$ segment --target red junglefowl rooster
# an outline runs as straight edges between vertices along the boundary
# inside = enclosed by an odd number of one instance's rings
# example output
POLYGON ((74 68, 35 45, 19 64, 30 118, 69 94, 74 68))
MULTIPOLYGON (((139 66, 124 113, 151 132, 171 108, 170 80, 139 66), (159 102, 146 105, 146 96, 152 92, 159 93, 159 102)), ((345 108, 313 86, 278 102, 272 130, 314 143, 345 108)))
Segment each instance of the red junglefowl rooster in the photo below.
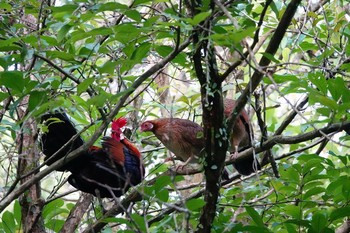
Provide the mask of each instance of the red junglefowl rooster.
MULTIPOLYGON (((102 148, 94 146, 74 160, 67 163, 61 169, 66 168, 72 173, 68 178, 69 183, 76 188, 84 192, 90 193, 98 197, 118 197, 124 194, 130 187, 139 184, 142 180, 144 172, 144 168, 141 161, 141 154, 133 144, 123 137, 121 128, 126 125, 126 118, 120 118, 112 122, 112 137, 104 137, 102 140, 102 148)), ((53 127, 51 124, 48 125, 49 133, 51 129, 50 135, 46 135, 45 140, 42 140, 42 144, 43 152, 48 151, 55 151, 47 148, 51 146, 48 142, 55 142, 55 130, 60 129, 56 132, 63 133, 62 139, 66 132, 61 127, 73 128, 75 131, 74 135, 77 133, 74 127, 65 114, 59 113, 55 113, 50 115, 63 121, 58 128, 58 126, 53 127)), ((53 148, 59 148, 59 142, 63 145, 70 139, 68 134, 66 141, 60 140, 53 148)), ((79 143, 73 144, 69 150, 74 150, 79 143)), ((60 153, 55 160, 66 155, 67 154, 60 153)), ((68 131, 71 133, 74 131, 68 131)), ((48 153, 46 156, 50 156, 48 153)))
MULTIPOLYGON (((184 166, 190 162, 198 162, 198 157, 205 144, 203 136, 203 128, 199 125, 189 120, 174 118, 160 118, 160 119, 144 121, 141 125, 141 132, 150 131, 163 143, 165 147, 175 154, 175 156, 185 162, 184 166)), ((231 139, 231 142, 236 154, 238 153, 238 147, 250 146, 249 125, 247 113, 243 110, 240 115, 236 123, 233 127, 231 139)), ((234 163, 234 166, 241 175, 249 175, 255 171, 253 167, 254 157, 250 157, 248 158, 234 163)), ((225 109, 225 116, 228 117, 235 105, 235 101, 227 99, 224 100, 225 109)), ((224 170, 223 178, 227 177, 224 170)))

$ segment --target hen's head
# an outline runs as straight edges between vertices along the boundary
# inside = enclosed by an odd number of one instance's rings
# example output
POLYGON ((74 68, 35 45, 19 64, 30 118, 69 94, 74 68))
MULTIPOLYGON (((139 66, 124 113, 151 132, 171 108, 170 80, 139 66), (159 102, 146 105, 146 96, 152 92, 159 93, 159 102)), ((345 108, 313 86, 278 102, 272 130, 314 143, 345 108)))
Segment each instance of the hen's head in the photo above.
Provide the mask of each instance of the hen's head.
POLYGON ((140 127, 140 131, 143 132, 148 131, 152 131, 153 127, 154 129, 154 124, 150 121, 146 121, 142 123, 140 127))
POLYGON ((112 138, 113 138, 119 141, 122 139, 122 129, 127 123, 127 122, 126 118, 122 117, 113 120, 112 125, 112 134, 112 138))

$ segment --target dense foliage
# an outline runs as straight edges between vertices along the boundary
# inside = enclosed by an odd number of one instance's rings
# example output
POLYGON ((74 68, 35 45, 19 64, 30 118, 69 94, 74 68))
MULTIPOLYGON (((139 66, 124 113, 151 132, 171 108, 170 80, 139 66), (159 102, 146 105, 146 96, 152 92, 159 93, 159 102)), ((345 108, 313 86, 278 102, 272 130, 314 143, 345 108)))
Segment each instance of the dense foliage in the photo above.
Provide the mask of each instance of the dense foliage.
MULTIPOLYGON (((0 2, 0 163, 0 232, 7 232, 77 231, 134 232, 348 232, 350 211, 350 157, 349 153, 350 113, 349 67, 350 45, 350 7, 348 1, 278 1, 164 0, 160 1, 138 0, 127 2, 121 1, 23 1, 0 2), (45 166, 38 142, 41 132, 46 130, 39 122, 42 113, 63 108, 71 117, 86 142, 85 148, 93 144, 98 145, 110 121, 117 116, 128 116, 130 130, 125 134, 142 150, 146 173, 145 181, 117 200, 104 199, 102 205, 95 197, 77 192, 66 183, 67 174, 54 171, 56 166, 45 166), (187 172, 205 174, 199 180, 174 169, 172 162, 164 163, 169 154, 151 134, 138 132, 139 124, 146 119, 171 116, 190 119, 203 124, 206 138, 211 138, 205 149, 207 156, 204 162, 204 170, 196 167, 187 172), (240 177, 230 165, 233 161, 227 158, 226 165, 230 172, 230 180, 220 184, 219 172, 223 166, 227 147, 227 125, 232 125, 240 108, 248 110, 254 129, 254 147, 240 153, 240 157, 253 153, 264 167, 252 176, 240 177), (222 97, 238 99, 238 106, 228 121, 223 120, 222 97)), ((79 156, 75 150, 70 156, 79 156)))

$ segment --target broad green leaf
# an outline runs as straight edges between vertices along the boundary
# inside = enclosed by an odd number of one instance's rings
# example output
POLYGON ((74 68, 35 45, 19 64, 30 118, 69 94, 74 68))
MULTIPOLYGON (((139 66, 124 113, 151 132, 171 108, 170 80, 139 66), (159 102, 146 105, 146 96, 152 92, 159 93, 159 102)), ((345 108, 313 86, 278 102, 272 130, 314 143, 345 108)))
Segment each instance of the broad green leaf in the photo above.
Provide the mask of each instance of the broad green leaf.
POLYGON ((54 231, 55 232, 59 232, 64 224, 65 222, 64 220, 60 219, 52 218, 54 219, 51 219, 47 222, 46 222, 45 226, 50 229, 54 231))
POLYGON ((168 176, 161 176, 159 177, 158 177, 154 185, 155 191, 157 192, 163 189, 167 186, 172 183, 172 181, 170 177, 168 176))
POLYGON ((4 226, 4 230, 7 232, 11 233, 16 231, 16 225, 14 216, 11 212, 7 211, 5 211, 2 215, 2 221, 4 226))
POLYGON ((19 93, 20 93, 23 91, 25 83, 24 80, 23 73, 19 71, 3 71, 5 72, 0 72, 0 85, 3 86, 8 87, 6 88, 12 89, 19 93))
POLYGON ((95 79, 93 78, 90 78, 86 79, 77 86, 77 94, 80 95, 88 89, 90 85, 94 82, 95 79))
POLYGON ((289 182, 293 182, 299 184, 300 182, 300 172, 299 174, 295 168, 291 166, 292 167, 289 167, 285 169, 280 169, 280 173, 281 175, 285 180, 289 182))
POLYGON ((35 108, 43 103, 47 102, 47 94, 46 92, 38 91, 34 91, 30 93, 28 106, 28 110, 31 111, 35 109, 35 108))
POLYGON ((202 208, 205 204, 205 201, 201 199, 191 199, 186 202, 186 206, 189 210, 193 211, 197 211, 202 208))
POLYGON ((1 102, 10 96, 8 93, 0 92, 0 102, 1 102))
POLYGON ((343 79, 339 77, 336 78, 327 80, 328 84, 328 88, 334 100, 337 101, 342 100, 342 102, 349 102, 350 100, 350 92, 343 79))
POLYGON ((48 220, 54 216, 56 215, 58 209, 64 205, 64 201, 61 199, 57 199, 47 204, 43 209, 43 210, 42 214, 44 218, 48 220))
POLYGON ((62 22, 73 15, 74 11, 76 11, 79 6, 78 4, 74 5, 75 4, 66 4, 61 6, 55 7, 51 7, 52 13, 53 18, 58 21, 62 22))
POLYGON ((137 224, 137 228, 142 232, 147 232, 145 222, 145 218, 142 216, 138 214, 134 213, 130 215, 132 216, 131 217, 133 221, 137 224))
POLYGON ((72 26, 67 24, 63 26, 62 26, 60 30, 57 33, 57 41, 60 42, 64 39, 69 31, 72 27, 72 26))
POLYGON ((167 202, 169 198, 169 191, 167 189, 163 189, 157 192, 156 193, 156 197, 163 202, 167 202))
POLYGON ((332 109, 335 110, 337 110, 339 106, 337 102, 334 100, 326 96, 315 93, 311 94, 310 93, 309 101, 312 103, 319 103, 323 105, 327 106, 332 109))
POLYGON ((98 4, 98 11, 107 11, 120 10, 124 10, 128 9, 128 6, 120 3, 114 2, 106 2, 108 3, 98 4))
POLYGON ((193 19, 184 19, 192 25, 195 26, 202 22, 203 21, 211 15, 211 11, 207 11, 209 12, 202 12, 194 16, 193 19))
POLYGON ((11 12, 12 8, 11 4, 4 2, 0 2, 0 9, 5 10, 9 12, 11 12))
POLYGON ((254 208, 247 206, 245 208, 250 217, 251 217, 257 226, 264 227, 264 223, 260 215, 254 208))
MULTIPOLYGON (((160 56, 165 57, 169 55, 173 50, 173 48, 169 46, 161 45, 160 46, 156 46, 155 49, 160 56)), ((186 66, 186 55, 183 53, 179 53, 172 61, 172 62, 176 63, 180 64, 178 65, 186 66)))
POLYGON ((319 49, 317 44, 316 43, 312 43, 305 41, 301 42, 299 45, 304 51, 313 50, 317 50, 319 49))
POLYGON ((102 73, 107 73, 111 75, 113 75, 115 72, 116 67, 118 63, 116 62, 108 61, 105 63, 100 67, 98 67, 99 72, 102 73))
POLYGON ((101 35, 103 36, 112 34, 113 32, 114 31, 110 28, 105 27, 101 27, 99 28, 93 29, 89 31, 85 32, 80 31, 76 31, 70 34, 72 35, 70 41, 73 42, 79 41, 84 39, 86 38, 93 37, 101 35))
POLYGON ((71 62, 75 62, 75 56, 72 54, 64 52, 58 51, 46 51, 47 56, 52 59, 57 59, 55 58, 61 59, 65 61, 71 62))
POLYGON ((295 219, 296 219, 300 220, 301 218, 300 213, 301 215, 300 208, 302 207, 293 205, 287 205, 289 206, 285 206, 284 209, 285 213, 295 219))
POLYGON ((350 216, 350 206, 345 206, 347 207, 338 208, 334 209, 331 213, 329 219, 330 221, 334 221, 341 218, 348 217, 350 216))
POLYGON ((144 4, 152 1, 150 0, 135 0, 133 4, 133 5, 137 6, 136 5, 144 4))
MULTIPOLYGON (((275 74, 273 76, 273 80, 277 83, 283 83, 291 81, 294 82, 299 82, 300 80, 297 76, 288 74, 283 75, 275 74)), ((270 79, 266 79, 267 84, 272 82, 268 80, 270 79)))
POLYGON ((140 22, 142 18, 139 12, 140 11, 132 10, 127 10, 129 11, 125 11, 124 14, 131 19, 136 20, 134 21, 140 22))
POLYGON ((327 223, 328 225, 326 214, 326 212, 322 213, 317 213, 312 216, 311 225, 314 231, 314 232, 318 232, 320 233, 324 232, 324 228, 325 230, 327 223))
POLYGON ((282 63, 272 55, 268 53, 264 53, 266 52, 262 53, 264 57, 268 58, 269 60, 276 63, 277 64, 282 63))
MULTIPOLYGON (((313 188, 309 190, 303 195, 303 199, 306 200, 315 195, 318 195, 325 192, 325 189, 322 187, 316 187, 314 188, 313 188)), ((311 199, 312 201, 312 198, 311 199)))
POLYGON ((123 44, 128 45, 129 42, 134 40, 134 39, 139 37, 140 32, 134 25, 130 24, 123 24, 115 26, 113 28, 115 39, 122 43, 123 44))
POLYGON ((310 221, 306 220, 291 219, 284 222, 286 223, 290 223, 294 224, 298 226, 303 226, 307 228, 310 228, 310 221))
POLYGON ((350 199, 350 179, 349 179, 343 182, 345 183, 342 184, 343 188, 342 186, 342 192, 344 197, 346 201, 349 201, 350 199))
POLYGON ((327 86, 327 82, 323 74, 317 73, 310 73, 308 76, 308 78, 323 94, 327 94, 328 89, 327 86))
POLYGON ((45 43, 50 46, 57 46, 58 44, 57 38, 52 36, 46 36, 44 35, 40 37, 41 41, 45 43))
POLYGON ((90 106, 92 106, 97 107, 95 108, 101 107, 105 105, 108 99, 108 98, 107 94, 99 94, 101 95, 94 96, 86 101, 90 106))
POLYGON ((293 225, 295 224, 285 223, 284 224, 284 225, 288 233, 298 233, 298 231, 297 231, 295 226, 293 225))
POLYGON ((148 54, 151 47, 151 44, 147 42, 144 43, 143 43, 138 47, 134 51, 134 52, 131 57, 131 60, 133 60, 138 63, 139 62, 141 62, 146 56, 148 54))

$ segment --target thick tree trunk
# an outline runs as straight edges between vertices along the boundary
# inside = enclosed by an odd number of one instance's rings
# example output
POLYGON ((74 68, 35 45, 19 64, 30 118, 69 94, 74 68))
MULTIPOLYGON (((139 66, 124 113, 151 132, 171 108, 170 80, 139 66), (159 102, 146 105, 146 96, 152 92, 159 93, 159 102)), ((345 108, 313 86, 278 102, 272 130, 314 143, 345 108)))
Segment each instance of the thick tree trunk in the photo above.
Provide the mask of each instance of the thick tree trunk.
MULTIPOLYGON (((36 126, 36 122, 32 117, 23 122, 21 133, 18 136, 19 147, 18 150, 19 154, 18 171, 18 177, 26 176, 20 180, 21 185, 22 184, 29 179, 30 179, 35 175, 24 176, 27 174, 39 165, 39 156, 37 148, 35 142, 35 136, 37 131, 36 126)), ((41 198, 41 190, 40 183, 36 183, 29 188, 20 198, 20 204, 22 211, 22 216, 23 232, 45 232, 42 216, 41 214, 44 202, 41 198)), ((24 119, 25 113, 23 110, 19 109, 19 119, 24 119)))

